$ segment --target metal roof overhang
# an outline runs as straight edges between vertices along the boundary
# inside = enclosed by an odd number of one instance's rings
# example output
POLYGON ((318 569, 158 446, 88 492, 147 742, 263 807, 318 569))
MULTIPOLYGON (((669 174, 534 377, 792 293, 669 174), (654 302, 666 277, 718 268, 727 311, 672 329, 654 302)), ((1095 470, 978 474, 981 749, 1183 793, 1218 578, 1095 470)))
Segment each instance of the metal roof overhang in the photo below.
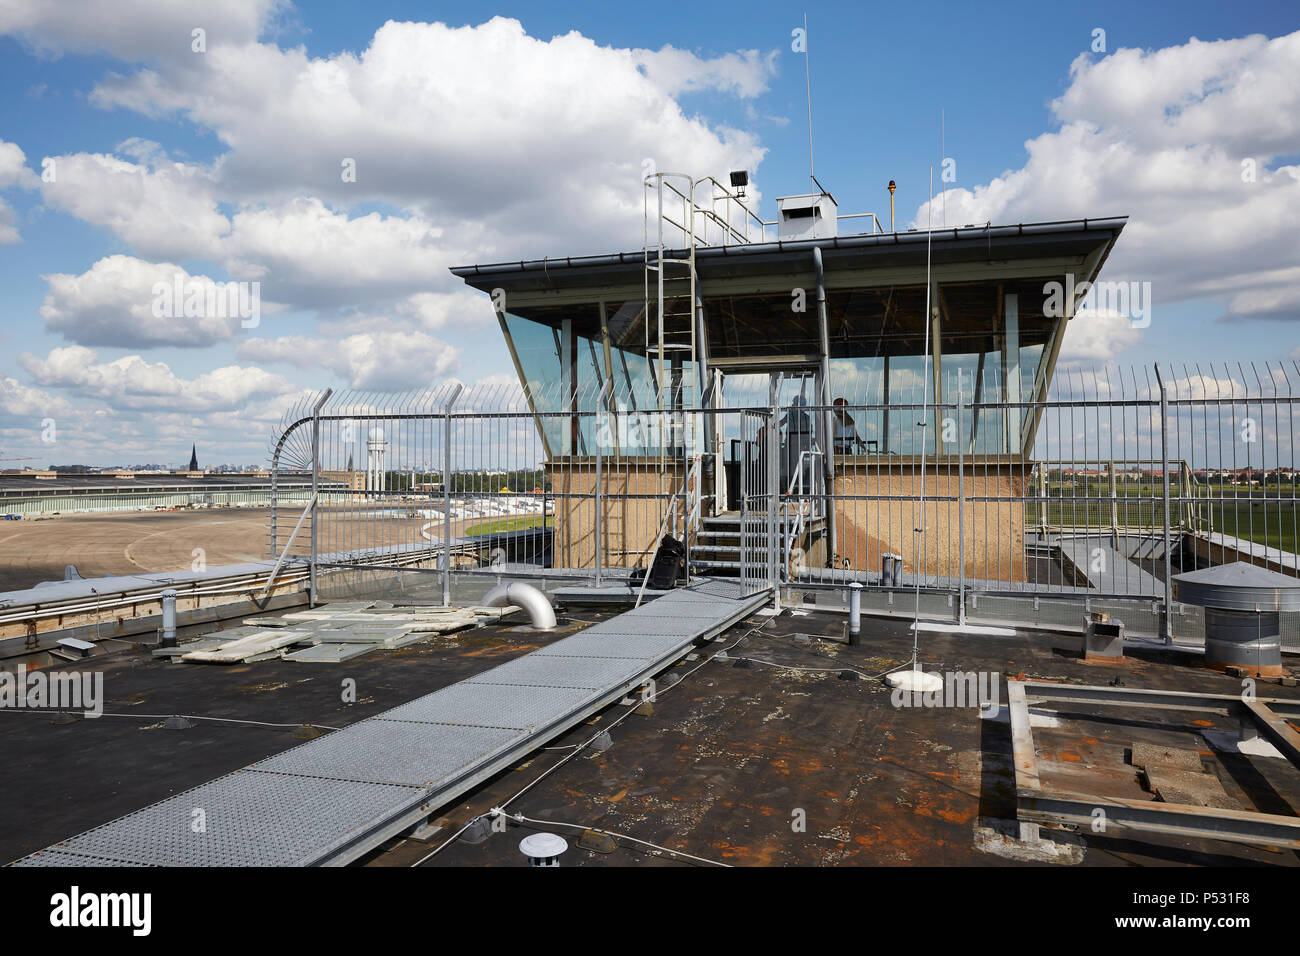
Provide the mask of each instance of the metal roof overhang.
MULTIPOLYGON (((702 292, 744 284, 757 293, 767 286, 780 291, 790 288, 788 278, 811 275, 811 249, 821 246, 828 289, 840 284, 834 278, 851 273, 907 274, 925 268, 928 238, 932 265, 940 280, 963 265, 975 267, 970 278, 977 280, 981 272, 1039 275, 1060 271, 1063 263, 1081 263, 1091 256, 1096 260, 1088 279, 1096 276, 1127 221, 1127 217, 1105 218, 998 226, 986 226, 875 235, 844 236, 828 239, 699 247, 696 251, 696 265, 702 292), (1043 269, 1022 269, 1034 261, 1042 264, 1043 269)), ((643 282, 644 252, 638 251, 606 255, 570 257, 457 267, 450 270, 472 287, 487 292, 500 287, 513 294, 546 293, 638 286, 643 282)))

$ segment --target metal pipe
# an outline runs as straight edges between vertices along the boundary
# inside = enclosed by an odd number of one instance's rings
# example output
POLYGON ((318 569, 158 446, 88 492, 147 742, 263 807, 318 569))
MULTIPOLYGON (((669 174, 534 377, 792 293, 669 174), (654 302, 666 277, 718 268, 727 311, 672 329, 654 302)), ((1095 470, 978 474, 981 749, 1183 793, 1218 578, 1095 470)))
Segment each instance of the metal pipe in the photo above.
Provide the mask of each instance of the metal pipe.
POLYGON ((1172 645, 1172 597, 1173 581, 1171 567, 1170 504, 1169 500, 1170 490, 1169 480, 1168 431, 1169 424, 1167 395, 1166 386, 1158 363, 1153 363, 1160 394, 1161 468, 1163 487, 1163 539, 1165 572, 1164 579, 1164 609, 1162 627, 1162 636, 1166 644, 1172 645))
MULTIPOLYGON (((598 588, 602 586, 602 561, 603 543, 602 510, 603 462, 603 448, 604 442, 602 437, 601 418, 607 414, 604 404, 612 382, 607 378, 601 388, 597 401, 598 417, 596 423, 594 439, 595 449, 595 511, 594 524, 595 546, 594 568, 595 572, 594 586, 598 588)), ((545 514, 541 520, 545 528, 545 514)))
POLYGON ((964 626, 966 622, 965 549, 965 533, 964 516, 965 512, 964 459, 964 441, 961 433, 962 411, 964 400, 964 394, 962 370, 957 368, 957 397, 956 410, 957 426, 958 488, 957 492, 958 518, 958 583, 959 587, 957 612, 959 625, 964 626))
POLYGON ((777 509, 779 503, 784 508, 780 500, 780 488, 778 459, 780 451, 779 424, 779 395, 784 373, 778 372, 769 377, 769 407, 767 427, 767 467, 766 486, 768 502, 767 529, 767 547, 768 581, 773 590, 773 611, 781 611, 780 583, 777 570, 779 546, 777 536, 777 509))
POLYGON ((172 648, 177 646, 176 629, 176 596, 177 592, 173 589, 168 588, 162 592, 162 628, 161 647, 172 648))
POLYGON ((827 309, 825 293, 823 260, 820 246, 814 246, 813 257, 817 286, 818 320, 821 355, 820 363, 822 419, 822 433, 826 452, 823 456, 823 474, 824 478, 823 503, 827 532, 827 567, 837 552, 836 529, 831 497, 834 489, 834 454, 839 450, 835 447, 833 414, 831 410, 829 371, 829 338, 827 309))
POLYGON ((317 590, 318 538, 317 510, 319 491, 320 461, 320 410, 332 394, 332 389, 327 388, 312 410, 312 483, 310 557, 308 607, 315 607, 317 590))
POLYGON ((529 615, 534 629, 541 631, 553 630, 557 624, 554 610, 546 596, 538 589, 530 585, 518 582, 507 582, 493 588, 482 601, 483 605, 489 607, 517 606, 525 610, 529 615))
POLYGON ((856 645, 860 643, 861 618, 861 603, 862 585, 854 580, 849 586, 849 645, 856 645))
MULTIPOLYGON (((442 580, 442 603, 444 607, 450 606, 450 573, 451 521, 451 502, 452 408, 464 388, 457 382, 444 408, 444 445, 443 478, 444 503, 443 520, 442 580)), ((545 511, 543 511, 543 529, 545 526, 545 511)))

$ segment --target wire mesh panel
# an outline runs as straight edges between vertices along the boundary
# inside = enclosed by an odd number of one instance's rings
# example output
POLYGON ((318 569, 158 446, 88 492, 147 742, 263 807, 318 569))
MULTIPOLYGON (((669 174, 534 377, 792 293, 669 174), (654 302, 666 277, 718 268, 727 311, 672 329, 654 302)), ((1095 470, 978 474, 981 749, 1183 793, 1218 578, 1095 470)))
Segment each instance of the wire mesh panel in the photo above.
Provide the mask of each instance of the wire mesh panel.
MULTIPOLYGON (((815 372, 720 374, 705 380, 686 362, 667 363, 666 379, 628 377, 625 389, 599 377, 560 387, 464 389, 455 384, 408 395, 353 394, 310 396, 291 412, 274 446, 273 552, 310 558, 321 573, 399 574, 424 583, 405 589, 451 600, 451 582, 530 575, 613 585, 642 584, 658 545, 670 534, 685 546, 690 573, 735 579, 749 592, 772 586, 842 589, 853 581, 882 592, 916 588, 944 598, 955 616, 975 607, 966 596, 1154 600, 1167 620, 1173 616, 1171 578, 1182 571, 1238 560, 1297 575, 1296 366, 1058 369, 1049 386, 1039 365, 1017 371, 990 357, 955 355, 920 364, 902 359, 831 368, 824 383, 815 372)), ((468 601, 484 593, 477 585, 464 591, 468 601)))
POLYGON ((1300 518, 1297 514, 1297 395, 1300 373, 1294 363, 1266 363, 1202 368, 1198 366, 1163 369, 1167 411, 1164 437, 1171 462, 1166 496, 1173 526, 1185 530, 1171 560, 1171 572, 1242 560, 1286 574, 1300 573, 1296 555, 1300 518))

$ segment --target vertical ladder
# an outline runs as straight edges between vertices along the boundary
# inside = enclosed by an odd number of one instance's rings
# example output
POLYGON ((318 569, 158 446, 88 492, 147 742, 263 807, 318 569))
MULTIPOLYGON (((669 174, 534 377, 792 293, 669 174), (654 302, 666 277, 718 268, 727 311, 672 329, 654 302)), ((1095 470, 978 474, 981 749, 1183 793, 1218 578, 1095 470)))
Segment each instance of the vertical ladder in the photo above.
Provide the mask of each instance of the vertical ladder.
MULTIPOLYGON (((645 298, 646 304, 645 347, 655 384, 657 410, 660 416, 660 473, 667 481, 662 491, 674 484, 669 460, 680 461, 681 475, 689 473, 695 450, 689 436, 697 422, 689 422, 680 409, 696 407, 699 397, 696 380, 699 375, 696 311, 696 216, 698 211, 694 198, 695 181, 687 174, 660 172, 646 177, 644 224, 645 298), (649 190, 654 190, 654 208, 650 209, 649 190), (653 214, 654 232, 649 226, 653 214)), ((687 542, 693 530, 692 508, 684 500, 681 504, 681 523, 674 518, 672 532, 687 542)))
POLYGON ((692 195, 694 183, 686 174, 656 173, 647 178, 645 185, 655 191, 655 228, 652 242, 649 228, 650 210, 646 203, 645 286, 647 309, 645 352, 654 365, 659 411, 664 412, 680 405, 691 407, 696 395, 697 358, 695 205, 692 195), (673 248, 667 244, 680 236, 683 247, 673 248), (680 189, 669 180, 679 180, 685 185, 680 189), (685 367, 690 367, 691 375, 684 376, 685 367))

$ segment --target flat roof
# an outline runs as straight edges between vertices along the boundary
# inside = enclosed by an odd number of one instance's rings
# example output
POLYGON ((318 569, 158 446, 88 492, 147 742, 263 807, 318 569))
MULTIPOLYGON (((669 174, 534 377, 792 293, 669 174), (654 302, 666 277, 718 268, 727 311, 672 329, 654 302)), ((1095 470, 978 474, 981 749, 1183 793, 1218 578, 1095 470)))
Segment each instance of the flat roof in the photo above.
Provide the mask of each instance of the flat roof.
MULTIPOLYGON (((1202 838, 1125 833, 1076 833, 1042 828, 1058 855, 1049 859, 1000 855, 1002 827, 1015 812, 1010 726, 1003 712, 983 718, 975 707, 899 708, 877 675, 906 661, 911 653, 910 620, 864 619, 862 644, 843 644, 844 615, 822 611, 751 617, 673 668, 680 682, 659 681, 654 706, 639 714, 618 703, 435 813, 432 842, 397 836, 365 862, 381 866, 411 866, 494 805, 548 823, 516 825, 479 843, 453 841, 425 866, 525 866, 518 841, 528 833, 565 824, 603 828, 708 860, 738 865, 1042 865, 1049 862, 1090 866, 1267 864, 1297 866, 1297 854, 1202 838), (569 758, 569 749, 608 727, 614 746, 569 758), (791 828, 793 811, 803 810, 804 830, 791 828)), ((3 863, 327 732, 372 716, 574 633, 609 613, 570 608, 554 634, 519 629, 520 617, 333 665, 271 660, 245 666, 180 665, 152 659, 146 649, 104 645, 86 661, 60 662, 59 671, 102 670, 109 690, 106 712, 134 716, 92 720, 12 716, 0 724, 9 771, 0 799, 0 818, 22 822, 0 832, 3 863), (267 722, 238 724, 198 721, 182 731, 162 727, 166 713, 267 722), (338 679, 352 678, 367 691, 352 704, 340 700, 338 679)), ((1300 803, 1300 774, 1283 759, 1221 749, 1211 741, 1236 739, 1236 722, 1178 721, 1168 710, 1134 707, 1117 716, 1081 703, 1064 719, 1034 724, 1040 772, 1091 784, 1101 780, 1116 796, 1150 800, 1125 752, 1136 743, 1201 750, 1230 795, 1245 806, 1281 814, 1300 803)), ((1194 655, 1136 648, 1120 663, 1092 663, 1078 657, 1079 638, 1025 628, 1006 638, 924 634, 920 660, 927 671, 983 671, 1001 678, 1022 678, 1100 685, 1227 694, 1240 692, 1239 680, 1198 667, 1194 655)), ((691 862, 625 840, 595 850, 578 845, 581 829, 561 828, 569 844, 563 866, 687 865, 691 862)), ((1300 690, 1270 684, 1267 695, 1298 698, 1300 690)))
MULTIPOLYGON (((811 249, 821 247, 827 273, 842 268, 924 264, 929 240, 931 261, 936 265, 1068 255, 1087 255, 1104 243, 1106 247, 1097 269, 1126 224, 1127 216, 1006 225, 963 226, 938 230, 850 235, 824 239, 707 246, 697 247, 695 254, 700 279, 766 271, 783 262, 810 271, 811 249)), ((504 281, 516 286, 521 280, 532 280, 541 288, 581 284, 593 274, 608 278, 614 273, 640 274, 645 265, 645 252, 641 250, 606 255, 559 257, 454 267, 450 271, 471 286, 487 292, 504 281)))

